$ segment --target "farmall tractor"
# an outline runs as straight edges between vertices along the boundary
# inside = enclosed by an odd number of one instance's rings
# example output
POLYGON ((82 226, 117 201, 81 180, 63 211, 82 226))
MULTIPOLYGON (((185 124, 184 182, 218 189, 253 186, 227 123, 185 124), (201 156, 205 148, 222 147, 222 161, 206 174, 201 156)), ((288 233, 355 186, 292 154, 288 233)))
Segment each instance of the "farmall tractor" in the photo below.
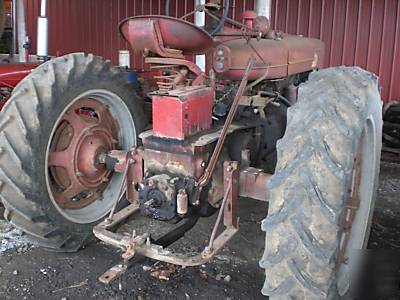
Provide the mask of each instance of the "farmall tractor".
POLYGON ((321 69, 325 46, 318 40, 285 34, 271 29, 268 19, 247 11, 243 24, 229 19, 226 10, 211 4, 197 8, 208 14, 208 22, 202 29, 184 20, 165 16, 141 16, 129 18, 120 22, 120 32, 134 50, 143 52, 146 63, 155 73, 157 88, 147 94, 151 99, 151 114, 145 114, 146 92, 126 81, 121 71, 99 57, 78 53, 52 59, 36 68, 18 84, 0 114, 0 198, 5 207, 5 219, 24 231, 38 246, 57 251, 77 251, 94 235, 106 243, 122 249, 125 263, 112 268, 99 278, 106 283, 125 271, 129 261, 135 254, 182 266, 200 265, 210 260, 239 231, 238 202, 242 196, 270 202, 261 228, 266 234, 265 252, 259 263, 267 274, 262 293, 273 299, 316 299, 345 297, 353 279, 358 250, 365 248, 369 233, 379 169, 382 125, 380 96, 377 77, 355 66, 321 69), (167 247, 185 234, 190 238, 190 230, 198 219, 217 214, 208 242, 199 254, 175 253, 167 247), (138 213, 159 221, 177 224, 174 230, 156 239, 146 226, 136 229, 128 236, 118 233, 117 227, 138 213), (187 56, 206 53, 208 69, 205 73, 187 56), (219 223, 223 223, 224 229, 218 230, 219 223), (122 206, 124 197, 129 204, 122 206))

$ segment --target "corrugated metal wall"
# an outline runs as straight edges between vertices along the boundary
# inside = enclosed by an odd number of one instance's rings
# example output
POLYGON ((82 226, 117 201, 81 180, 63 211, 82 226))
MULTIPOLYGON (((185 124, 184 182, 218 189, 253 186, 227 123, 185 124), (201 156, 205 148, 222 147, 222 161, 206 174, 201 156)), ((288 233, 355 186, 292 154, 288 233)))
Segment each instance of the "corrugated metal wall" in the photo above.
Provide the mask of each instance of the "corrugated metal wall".
POLYGON ((352 65, 357 65, 378 74, 383 88, 382 93, 384 101, 395 100, 400 100, 400 0, 271 0, 272 23, 274 28, 294 34, 298 34, 322 39, 326 44, 325 66, 352 65))
MULTIPOLYGON (((97 54, 107 58, 112 59, 113 63, 118 63, 118 51, 121 49, 129 49, 128 46, 121 37, 117 29, 118 23, 126 17, 137 15, 156 14, 165 14, 165 6, 166 0, 52 0, 48 2, 49 34, 49 54, 56 55, 58 50, 64 53, 83 51, 97 54)), ((39 11, 40 0, 25 0, 26 6, 26 13, 28 33, 32 41, 32 52, 36 52, 36 36, 37 18, 39 11)), ((180 17, 194 10, 194 0, 172 0, 170 10, 171 15, 180 17)), ((232 0, 230 16, 238 20, 240 19, 240 13, 245 10, 254 8, 254 0, 232 0)), ((137 55, 132 57, 132 63, 134 67, 143 67, 143 59, 137 55)), ((193 15, 188 20, 193 22, 193 15)))

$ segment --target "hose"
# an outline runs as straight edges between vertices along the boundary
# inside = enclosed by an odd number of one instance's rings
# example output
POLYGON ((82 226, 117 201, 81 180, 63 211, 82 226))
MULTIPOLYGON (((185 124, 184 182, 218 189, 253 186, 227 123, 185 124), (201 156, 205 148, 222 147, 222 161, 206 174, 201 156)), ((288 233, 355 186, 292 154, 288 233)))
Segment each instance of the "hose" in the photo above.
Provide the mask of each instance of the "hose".
POLYGON ((230 1, 228 0, 224 0, 224 10, 221 18, 218 24, 214 30, 210 33, 211 36, 215 36, 222 28, 228 16, 230 5, 230 1))
MULTIPOLYGON (((215 36, 222 28, 228 16, 230 5, 230 1, 228 0, 224 0, 224 10, 220 20, 219 21, 218 25, 213 30, 210 34, 211 36, 215 36)), ((166 0, 165 10, 165 14, 166 16, 170 16, 170 6, 171 0, 166 0)))
POLYGON ((171 0, 166 0, 165 13, 166 16, 170 16, 170 4, 171 0))

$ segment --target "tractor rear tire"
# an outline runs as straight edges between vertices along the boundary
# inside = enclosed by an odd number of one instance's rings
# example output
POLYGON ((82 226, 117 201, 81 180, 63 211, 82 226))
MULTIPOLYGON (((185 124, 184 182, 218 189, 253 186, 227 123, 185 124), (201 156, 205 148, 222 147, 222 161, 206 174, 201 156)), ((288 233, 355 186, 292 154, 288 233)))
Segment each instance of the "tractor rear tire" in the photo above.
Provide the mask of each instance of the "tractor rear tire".
MULTIPOLYGON (((115 196, 102 199, 100 194, 94 193, 91 204, 79 209, 64 209, 59 207, 52 197, 47 176, 49 168, 47 166, 50 141, 62 114, 70 114, 71 103, 83 95, 85 103, 96 100, 107 113, 112 120, 115 135, 120 140, 112 142, 121 150, 128 150, 137 143, 137 136, 144 128, 146 122, 141 102, 132 86, 118 69, 111 67, 111 63, 91 54, 75 53, 53 59, 39 66, 28 76, 20 82, 14 90, 12 96, 0 113, 0 197, 5 209, 4 218, 24 232, 38 245, 54 251, 71 252, 76 251, 90 239, 93 226, 108 213, 116 196, 118 187, 122 179, 121 174, 109 174, 109 178, 104 179, 104 192, 115 196), (124 128, 131 128, 129 136, 124 128)), ((84 137, 91 134, 84 132, 84 137)), ((71 165, 76 162, 68 161, 71 165)))
POLYGON ((268 182, 269 192, 269 207, 268 216, 262 221, 262 230, 266 232, 266 246, 260 265, 266 271, 266 279, 261 293, 273 299, 335 299, 348 296, 350 283, 354 283, 356 274, 350 269, 357 263, 357 251, 351 251, 365 248, 368 240, 373 211, 379 171, 381 144, 382 118, 381 113, 382 107, 377 79, 374 75, 357 67, 337 67, 311 73, 308 81, 299 87, 298 102, 288 110, 288 122, 285 135, 277 144, 278 159, 275 173, 268 182), (353 191, 359 205, 348 234, 344 231, 346 216, 349 211, 349 190, 353 191))

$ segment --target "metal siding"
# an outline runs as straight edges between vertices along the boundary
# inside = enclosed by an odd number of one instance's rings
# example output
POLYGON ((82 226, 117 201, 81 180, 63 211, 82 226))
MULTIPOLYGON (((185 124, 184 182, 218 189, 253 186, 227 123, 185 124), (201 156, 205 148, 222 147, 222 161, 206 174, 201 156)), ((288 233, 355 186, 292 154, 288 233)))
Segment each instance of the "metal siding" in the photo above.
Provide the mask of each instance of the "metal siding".
POLYGON ((400 76, 400 0, 272 0, 271 7, 272 14, 271 19, 274 28, 290 33, 319 38, 326 43, 325 66, 356 65, 373 72, 379 75, 382 88, 382 96, 385 102, 392 100, 400 100, 400 85, 397 80, 400 76))
MULTIPOLYGON (((128 45, 120 35, 117 29, 118 23, 129 16, 149 14, 165 14, 165 0, 83 0, 53 0, 48 2, 49 34, 49 55, 56 55, 59 53, 65 53, 82 51, 99 55, 112 60, 114 64, 118 63, 118 51, 121 49, 129 49, 128 45)), ((36 38, 37 18, 39 11, 40 0, 25 0, 26 8, 26 17, 28 34, 31 38, 32 52, 36 52, 36 38)), ((172 0, 171 16, 181 16, 193 10, 194 8, 194 2, 189 0, 172 0)), ((139 68, 143 67, 143 60, 139 53, 132 56, 132 65, 139 68)))
MULTIPOLYGON (((118 64, 118 50, 123 49, 130 49, 117 30, 118 23, 129 16, 152 14, 165 14, 165 6, 166 0, 53 0, 48 2, 49 36, 49 55, 56 55, 60 53, 66 53, 82 51, 99 55, 112 60, 114 64, 118 64)), ((31 39, 32 53, 36 53, 36 38, 37 18, 40 8, 40 0, 25 0, 26 8, 27 30, 31 39)), ((194 0, 171 0, 170 15, 180 17, 194 10, 194 0)), ((232 6, 229 13, 235 20, 240 20, 241 11, 254 9, 255 0, 232 0, 232 6)), ((131 62, 133 67, 140 68, 144 67, 143 59, 139 53, 131 55, 131 62)), ((187 19, 193 23, 193 15, 187 19)))

